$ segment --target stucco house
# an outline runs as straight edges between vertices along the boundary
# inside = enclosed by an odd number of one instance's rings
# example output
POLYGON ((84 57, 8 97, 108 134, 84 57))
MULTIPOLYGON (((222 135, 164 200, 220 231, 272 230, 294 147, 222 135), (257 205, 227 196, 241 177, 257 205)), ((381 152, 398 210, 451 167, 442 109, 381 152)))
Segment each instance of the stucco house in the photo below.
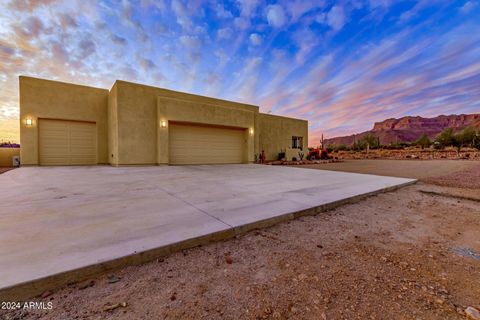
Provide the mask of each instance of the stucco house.
POLYGON ((260 113, 258 106, 217 99, 117 80, 110 90, 29 77, 20 76, 20 133, 22 165, 92 165, 96 164, 127 165, 194 164, 251 163, 264 150, 267 160, 277 159, 279 152, 296 155, 301 148, 306 148, 308 144, 308 121, 260 113))

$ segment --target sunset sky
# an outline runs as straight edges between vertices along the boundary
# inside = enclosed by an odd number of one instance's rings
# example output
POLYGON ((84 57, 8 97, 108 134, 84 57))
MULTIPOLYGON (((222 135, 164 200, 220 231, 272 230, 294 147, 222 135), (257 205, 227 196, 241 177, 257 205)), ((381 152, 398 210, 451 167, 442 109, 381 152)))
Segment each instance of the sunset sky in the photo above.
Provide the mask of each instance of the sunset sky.
POLYGON ((374 0, 366 1, 273 1, 240 0, 224 2, 208 1, 114 1, 0 0, 0 139, 19 141, 18 75, 27 75, 108 88, 118 79, 260 105, 261 112, 308 119, 312 146, 322 133, 327 137, 349 134, 370 129, 375 121, 408 115, 434 116, 444 114, 480 112, 480 1, 421 0, 417 1, 374 0))

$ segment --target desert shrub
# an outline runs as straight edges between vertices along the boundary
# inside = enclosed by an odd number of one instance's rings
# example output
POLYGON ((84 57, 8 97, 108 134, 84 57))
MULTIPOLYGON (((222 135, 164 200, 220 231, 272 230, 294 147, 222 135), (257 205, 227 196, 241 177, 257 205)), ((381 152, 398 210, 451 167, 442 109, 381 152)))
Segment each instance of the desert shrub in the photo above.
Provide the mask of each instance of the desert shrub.
POLYGON ((343 144, 342 144, 338 146, 337 150, 340 151, 348 151, 349 147, 347 145, 343 144))
POLYGON ((450 146, 454 147, 458 150, 465 146, 470 146, 475 147, 478 143, 478 137, 479 135, 473 127, 470 126, 465 128, 461 131, 454 134, 453 130, 452 128, 448 128, 441 132, 437 137, 435 141, 436 145, 440 148, 444 148, 450 146))
POLYGON ((474 142, 477 135, 476 131, 473 127, 469 126, 469 127, 464 128, 461 132, 457 133, 454 137, 455 141, 456 139, 458 144, 462 146, 472 146, 474 142))
POLYGON ((454 137, 453 130, 452 128, 448 128, 444 130, 436 137, 435 141, 440 148, 444 148, 448 146, 452 146, 454 141, 454 137))
POLYGON ((426 134, 423 134, 416 142, 415 140, 415 145, 420 146, 422 149, 430 147, 431 143, 432 144, 429 138, 426 134))
POLYGON ((350 149, 349 148, 348 146, 344 144, 339 144, 341 145, 334 145, 332 148, 334 152, 342 151, 346 151, 350 149))
POLYGON ((367 149, 367 145, 370 149, 375 149, 380 147, 380 143, 379 138, 370 133, 368 133, 355 143, 354 144, 352 148, 354 150, 363 150, 367 149))

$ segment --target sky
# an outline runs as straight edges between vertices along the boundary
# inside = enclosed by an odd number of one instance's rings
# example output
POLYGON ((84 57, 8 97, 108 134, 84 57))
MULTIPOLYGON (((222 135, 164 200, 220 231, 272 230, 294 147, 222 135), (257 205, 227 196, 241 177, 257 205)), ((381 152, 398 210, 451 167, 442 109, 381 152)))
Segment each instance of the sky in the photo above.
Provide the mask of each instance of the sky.
POLYGON ((326 138, 369 130, 375 121, 410 115, 430 116, 480 112, 480 0, 420 0, 416 1, 386 0, 315 1, 289 0, 278 1, 238 0, 222 2, 213 1, 149 0, 130 1, 50 0, 0 0, 0 140, 19 141, 18 75, 25 75, 108 88, 118 79, 258 105, 261 112, 309 120, 309 145, 316 145, 323 133, 326 138))

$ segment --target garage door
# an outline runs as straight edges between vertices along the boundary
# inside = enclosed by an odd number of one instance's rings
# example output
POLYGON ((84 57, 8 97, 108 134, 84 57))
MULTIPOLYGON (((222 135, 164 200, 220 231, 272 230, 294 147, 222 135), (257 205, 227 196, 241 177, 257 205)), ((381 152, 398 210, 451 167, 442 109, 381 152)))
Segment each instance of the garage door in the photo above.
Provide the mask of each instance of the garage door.
POLYGON ((242 129, 236 129, 175 123, 169 123, 169 150, 170 164, 218 164, 243 163, 245 144, 245 131, 242 129))
POLYGON ((40 119, 39 122, 39 160, 41 165, 91 165, 96 164, 96 123, 69 121, 40 119))

